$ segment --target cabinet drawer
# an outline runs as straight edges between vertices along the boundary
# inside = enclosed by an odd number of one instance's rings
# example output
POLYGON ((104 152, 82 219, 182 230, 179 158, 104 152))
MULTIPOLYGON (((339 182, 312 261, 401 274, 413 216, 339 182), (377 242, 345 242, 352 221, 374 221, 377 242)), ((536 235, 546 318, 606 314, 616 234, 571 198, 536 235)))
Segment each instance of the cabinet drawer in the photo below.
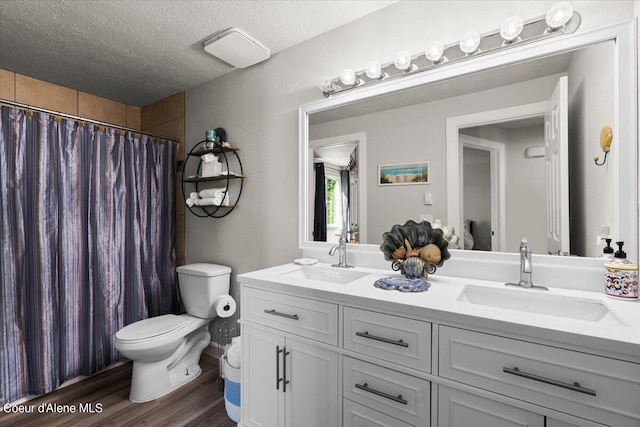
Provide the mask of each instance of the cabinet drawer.
POLYGON ((354 402, 347 399, 343 399, 343 427, 410 427, 412 426, 397 419, 354 402))
POLYGON ((640 407, 637 400, 640 395, 640 365, 599 356, 471 331, 441 326, 439 332, 440 353, 439 358, 439 372, 441 376, 544 406, 573 414, 595 421, 606 423, 616 416, 616 425, 638 425, 640 421, 640 407))
POLYGON ((427 372, 431 372, 431 323, 349 307, 344 307, 344 348, 385 360, 393 363, 410 367, 427 372))
POLYGON ((532 427, 545 427, 545 420, 544 416, 472 394, 439 385, 438 390, 438 427, 447 427, 488 426, 519 427, 523 426, 532 427))
POLYGON ((333 345, 338 345, 338 305, 294 296, 243 287, 243 315, 247 320, 255 322, 281 330, 333 345))
POLYGON ((430 382, 386 368, 347 357, 343 358, 343 397, 368 407, 373 408, 391 417, 396 418, 412 425, 421 426, 428 426, 430 422, 430 382))

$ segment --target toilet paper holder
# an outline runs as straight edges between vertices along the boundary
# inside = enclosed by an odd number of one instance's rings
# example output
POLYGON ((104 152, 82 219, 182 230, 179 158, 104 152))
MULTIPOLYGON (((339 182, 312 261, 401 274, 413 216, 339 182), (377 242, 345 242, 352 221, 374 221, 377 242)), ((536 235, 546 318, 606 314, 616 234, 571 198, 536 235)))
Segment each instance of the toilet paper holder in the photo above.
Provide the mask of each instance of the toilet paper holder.
POLYGON ((235 300, 229 295, 222 295, 217 298, 214 302, 214 309, 217 317, 223 318, 227 318, 232 316, 235 314, 237 307, 235 300))

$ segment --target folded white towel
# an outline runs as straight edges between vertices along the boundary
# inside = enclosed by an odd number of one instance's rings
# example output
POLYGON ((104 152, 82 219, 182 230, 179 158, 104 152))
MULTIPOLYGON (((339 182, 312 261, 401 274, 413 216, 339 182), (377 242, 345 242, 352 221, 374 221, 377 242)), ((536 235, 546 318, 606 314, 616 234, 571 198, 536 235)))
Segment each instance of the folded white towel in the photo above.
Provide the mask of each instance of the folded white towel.
POLYGON ((223 199, 220 197, 218 198, 204 198, 196 200, 195 203, 198 206, 203 206, 220 205, 223 203, 223 199))
POLYGON ((196 199, 200 198, 197 192, 191 192, 189 196, 190 198, 195 200, 196 199))
POLYGON ((195 204, 195 200, 191 197, 186 200, 186 203, 188 207, 193 207, 195 204))
POLYGON ((198 195, 203 198, 218 197, 222 197, 222 196, 226 190, 226 186, 222 188, 213 188, 201 190, 198 195))
POLYGON ((200 156, 201 158, 204 163, 209 163, 214 161, 218 161, 218 157, 210 153, 200 156))
POLYGON ((195 200, 195 204, 198 206, 206 206, 210 205, 223 206, 228 206, 230 198, 228 192, 223 198, 222 195, 214 197, 209 197, 195 200))

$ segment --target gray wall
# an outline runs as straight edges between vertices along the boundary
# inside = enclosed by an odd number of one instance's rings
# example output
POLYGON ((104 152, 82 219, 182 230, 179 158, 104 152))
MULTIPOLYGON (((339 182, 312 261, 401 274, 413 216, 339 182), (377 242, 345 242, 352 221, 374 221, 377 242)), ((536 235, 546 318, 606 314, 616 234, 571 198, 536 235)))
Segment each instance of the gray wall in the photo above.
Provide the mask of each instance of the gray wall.
MULTIPOLYGON (((186 212, 186 259, 188 263, 203 261, 227 264, 233 269, 232 294, 237 298, 236 274, 291 261, 301 255, 298 245, 298 121, 297 110, 300 105, 323 99, 317 85, 321 80, 338 76, 344 67, 362 69, 374 57, 384 63, 392 60, 398 50, 420 52, 428 40, 439 39, 446 43, 454 42, 467 30, 474 28, 482 33, 497 29, 503 20, 512 15, 519 15, 526 19, 545 15, 554 1, 529 1, 401 2, 276 54, 266 62, 243 70, 238 70, 186 92, 186 150, 201 140, 205 130, 220 126, 227 130, 230 140, 241 148, 240 154, 248 177, 239 207, 225 219, 198 218, 186 212)), ((573 1, 574 8, 583 16, 580 32, 633 17, 635 4, 629 1, 603 2, 573 1)))

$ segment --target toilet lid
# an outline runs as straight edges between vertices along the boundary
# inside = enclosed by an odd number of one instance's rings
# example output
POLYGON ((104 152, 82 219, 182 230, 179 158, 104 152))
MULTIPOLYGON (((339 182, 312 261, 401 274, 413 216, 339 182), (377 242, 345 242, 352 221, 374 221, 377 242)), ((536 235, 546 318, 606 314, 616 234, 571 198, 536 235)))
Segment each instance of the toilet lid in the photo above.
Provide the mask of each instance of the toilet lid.
POLYGON ((116 338, 125 341, 131 341, 149 338, 169 333, 182 328, 188 323, 186 319, 172 314, 168 314, 146 319, 136 322, 124 327, 116 333, 116 338))

